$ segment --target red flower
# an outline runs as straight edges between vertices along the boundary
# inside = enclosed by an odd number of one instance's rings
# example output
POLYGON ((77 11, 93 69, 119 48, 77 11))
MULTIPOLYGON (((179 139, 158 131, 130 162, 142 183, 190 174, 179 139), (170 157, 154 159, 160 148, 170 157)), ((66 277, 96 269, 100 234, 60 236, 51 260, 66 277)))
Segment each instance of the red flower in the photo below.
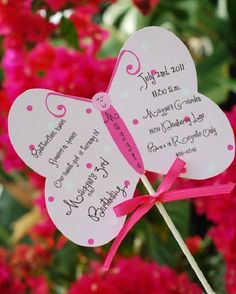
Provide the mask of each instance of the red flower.
POLYGON ((115 2, 116 0, 95 0, 74 0, 44 0, 44 2, 46 2, 53 11, 57 11, 64 8, 64 6, 69 4, 70 5, 74 7, 75 7, 87 4, 91 5, 98 9, 101 4, 104 3, 115 2))
POLYGON ((0 293, 15 294, 15 293, 24 294, 25 292, 26 287, 25 286, 18 277, 14 276, 10 266, 9 265, 7 260, 8 256, 8 253, 2 248, 0 248, 0 293))
MULTIPOLYGON (((4 91, 4 100, 9 100, 4 103, 6 110, 18 95, 27 89, 37 87, 46 88, 71 95, 75 95, 85 97, 91 97, 97 92, 105 90, 107 86, 116 60, 111 58, 103 59, 97 59, 93 56, 79 53, 78 51, 70 50, 61 47, 55 48, 45 42, 39 44, 28 53, 24 50, 15 49, 11 48, 6 50, 3 59, 2 64, 5 78, 3 83, 4 91)), ((20 170, 25 169, 25 165, 15 152, 10 142, 7 129, 7 117, 3 114, 0 118, 0 147, 4 154, 4 161, 3 159, 4 170, 10 170, 14 168, 20 170)), ((43 187, 43 180, 38 176, 33 175, 29 173, 37 187, 43 187)))
POLYGON ((53 11, 57 11, 59 10, 69 2, 68 0, 44 0, 44 2, 46 2, 53 11))
POLYGON ((33 1, 27 0, 20 1, 18 0, 11 0, 7 1, 0 1, 0 35, 5 36, 4 44, 6 48, 9 47, 15 48, 24 47, 26 42, 36 42, 44 40, 54 29, 54 25, 50 23, 45 19, 38 14, 33 12, 31 9, 31 2, 33 1))
POLYGON ((47 279, 45 276, 39 276, 35 277, 29 276, 27 280, 27 284, 30 290, 30 293, 33 294, 48 294, 49 292, 49 287, 47 279))
POLYGON ((21 245, 17 247, 17 250, 13 254, 6 252, 0 247, 0 292, 8 294, 24 294, 29 292, 33 294, 45 294, 49 293, 49 288, 47 280, 45 276, 35 276, 36 271, 41 270, 38 268, 39 264, 34 257, 34 254, 38 255, 38 259, 42 258, 44 261, 44 254, 42 254, 42 250, 25 245, 21 245))
POLYGON ((87 294, 98 293, 104 294, 108 293, 119 294, 153 294, 160 293, 164 294, 187 293, 198 294, 203 293, 196 284, 190 282, 186 274, 181 274, 179 275, 175 272, 167 267, 161 267, 154 263, 147 262, 138 257, 134 257, 129 259, 119 259, 116 264, 109 272, 105 273, 100 271, 98 264, 90 274, 85 274, 74 283, 69 290, 69 294, 87 294))
POLYGON ((137 6, 137 7, 143 15, 147 15, 148 14, 159 4, 160 0, 133 0, 134 5, 137 6))
POLYGON ((93 55, 97 53, 100 49, 103 43, 108 37, 108 32, 100 27, 100 26, 94 23, 92 19, 93 15, 97 12, 97 8, 95 6, 89 5, 85 5, 87 6, 78 7, 74 12, 71 17, 71 19, 77 31, 79 43, 79 45, 87 54, 91 54, 93 55))
POLYGON ((27 277, 33 274, 34 275, 38 275, 44 268, 50 264, 51 258, 51 254, 47 248, 39 244, 36 244, 32 246, 25 244, 19 244, 15 249, 15 250, 10 256, 10 261, 9 263, 14 272, 15 275, 21 279, 27 279, 27 277))
POLYGON ((199 252, 199 251, 201 247, 202 240, 200 236, 192 236, 194 237, 189 237, 184 241, 186 241, 186 245, 187 245, 190 251, 193 255, 199 252))

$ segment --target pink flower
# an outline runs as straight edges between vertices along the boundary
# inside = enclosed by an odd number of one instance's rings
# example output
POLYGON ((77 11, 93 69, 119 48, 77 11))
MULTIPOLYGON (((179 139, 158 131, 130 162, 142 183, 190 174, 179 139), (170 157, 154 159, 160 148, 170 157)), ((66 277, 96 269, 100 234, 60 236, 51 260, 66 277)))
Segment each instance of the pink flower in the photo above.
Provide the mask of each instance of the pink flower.
POLYGON ((24 294, 26 289, 25 285, 24 284, 18 277, 14 275, 10 266, 8 263, 8 254, 4 249, 0 247, 0 293, 15 294, 15 293, 24 294))
POLYGON ((50 248, 47 248, 46 245, 36 244, 34 245, 20 244, 15 247, 15 251, 9 253, 8 262, 14 277, 16 277, 22 281, 25 281, 25 285, 27 285, 27 287, 31 287, 31 277, 37 277, 41 275, 44 270, 48 267, 51 262, 51 255, 50 248), (29 279, 29 285, 26 283, 29 279))
POLYGON ((30 290, 30 293, 33 294, 48 294, 49 292, 49 287, 47 279, 45 276, 41 275, 36 277, 29 276, 27 280, 27 284, 30 290))
POLYGON ((115 294, 119 294, 118 290, 116 289, 114 285, 110 285, 104 280, 103 280, 99 274, 96 274, 92 275, 83 275, 80 280, 73 284, 68 294, 79 294, 77 293, 84 294, 94 294, 92 293, 101 294, 108 294, 112 293, 115 294))
POLYGON ((160 293, 164 294, 187 293, 198 294, 202 293, 201 289, 194 283, 190 282, 186 274, 178 274, 167 267, 158 266, 156 263, 143 261, 140 257, 135 257, 127 259, 122 258, 118 259, 114 267, 109 270, 109 272, 105 273, 100 270, 99 264, 96 265, 91 273, 84 275, 75 282, 71 287, 68 294, 72 294, 81 293, 79 294, 100 293, 104 294, 108 293, 119 294, 125 293, 123 294, 153 294, 160 293))
POLYGON ((49 258, 48 251, 38 245, 32 246, 22 244, 17 246, 15 252, 6 251, 0 247, 0 292, 8 294, 24 294, 29 292, 33 294, 45 294, 49 293, 49 288, 47 278, 44 276, 39 274, 43 267, 48 266, 48 262, 49 258))
POLYGON ((33 227, 30 233, 30 234, 34 240, 35 236, 37 236, 37 240, 39 237, 42 238, 44 240, 45 238, 45 240, 50 237, 54 237, 53 236, 56 231, 56 228, 54 224, 51 220, 48 215, 46 216, 44 215, 42 220, 33 227))
POLYGON ((42 219, 32 228, 30 232, 30 237, 31 235, 32 239, 36 241, 35 243, 36 243, 38 239, 43 239, 47 240, 48 238, 53 237, 54 233, 56 232, 56 228, 54 224, 50 218, 48 214, 48 212, 46 206, 44 193, 42 193, 34 202, 34 204, 38 206, 40 210, 42 215, 42 219))
POLYGON ((103 43, 108 37, 108 32, 100 27, 100 26, 94 23, 92 19, 93 15, 97 12, 97 8, 95 6, 89 5, 85 5, 87 6, 82 6, 77 8, 74 12, 70 18, 74 25, 77 31, 79 43, 79 45, 87 54, 91 54, 93 55, 99 51, 103 43))
POLYGON ((44 0, 44 2, 46 2, 53 11, 57 11, 59 10, 69 2, 71 1, 65 0, 44 0))
MULTIPOLYGON (((11 48, 7 49, 3 58, 2 64, 4 71, 5 77, 3 85, 4 89, 4 101, 6 101, 6 113, 17 95, 30 88, 39 87, 46 88, 68 94, 91 98, 97 92, 106 90, 115 62, 115 58, 97 59, 90 55, 80 53, 74 50, 69 50, 61 47, 55 48, 45 42, 39 44, 27 54, 24 49, 18 50, 11 48)), ((0 115, 0 121, 2 121, 0 128, 0 147, 4 154, 4 169, 8 171, 12 169, 24 170, 25 166, 21 159, 17 156, 10 142, 8 135, 6 114, 0 115)), ((43 188, 43 180, 38 176, 33 175, 30 172, 29 175, 37 187, 43 188)))
POLYGON ((57 250, 61 250, 66 244, 68 241, 68 239, 63 235, 62 235, 58 238, 57 242, 56 247, 57 250))
MULTIPOLYGON (((3 169, 6 171, 12 170, 14 168, 18 170, 23 170, 25 169, 25 165, 24 163, 18 156, 14 150, 10 141, 9 136, 5 133, 7 128, 5 128, 3 129, 4 133, 1 134, 1 126, 0 129, 0 148, 2 151, 4 156, 3 161, 3 169)), ((7 120, 4 120, 4 125, 6 121, 7 120)))
POLYGON ((45 178, 41 176, 33 171, 29 170, 31 171, 28 171, 27 176, 29 177, 29 181, 31 185, 40 191, 42 191, 44 189, 45 185, 45 178))
POLYGON ((101 4, 107 2, 105 3, 114 2, 117 0, 106 0, 108 1, 100 0, 89 0, 91 1, 85 0, 44 0, 44 2, 46 2, 53 11, 57 11, 62 9, 67 5, 69 4, 70 6, 75 7, 83 5, 88 4, 95 7, 98 10, 101 4))
POLYGON ((27 0, 20 1, 18 0, 0 1, 0 35, 5 36, 4 44, 5 48, 15 48, 24 47, 26 42, 36 42, 44 40, 54 29, 54 25, 50 23, 45 19, 38 14, 33 12, 31 9, 31 1, 27 0))

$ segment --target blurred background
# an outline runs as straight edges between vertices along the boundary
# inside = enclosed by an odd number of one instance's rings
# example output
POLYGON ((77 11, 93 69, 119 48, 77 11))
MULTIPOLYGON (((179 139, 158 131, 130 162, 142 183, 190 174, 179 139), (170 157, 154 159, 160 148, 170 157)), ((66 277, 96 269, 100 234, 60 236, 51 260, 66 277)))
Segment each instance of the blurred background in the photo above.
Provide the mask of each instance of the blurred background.
MULTIPOLYGON (((101 264, 110 245, 95 249, 80 247, 69 241, 58 232, 48 216, 44 201, 44 179, 29 169, 15 153, 9 140, 7 126, 7 118, 10 107, 16 97, 26 89, 37 87, 50 89, 63 93, 87 97, 92 97, 96 92, 105 90, 115 64, 117 55, 125 40, 135 31, 146 26, 161 26, 173 32, 187 45, 196 64, 200 91, 218 104, 226 113, 236 134, 236 109, 235 105, 236 81, 236 0, 124 0, 117 1, 87 0, 0 0, 0 191, 0 293, 9 294, 32 293, 36 294, 59 293, 79 294, 90 293, 109 294, 202 293, 201 286, 168 229, 155 209, 143 218, 128 235, 122 244, 111 268, 108 273, 101 272, 101 264)), ((236 190, 229 196, 219 196, 192 201, 181 201, 165 205, 170 215, 210 283, 217 293, 236 293, 236 190)), ((209 180, 200 182, 180 180, 175 184, 179 188, 208 184, 236 182, 236 161, 222 174, 209 180)), ((156 188, 162 177, 157 174, 149 174, 152 183, 156 188)), ((135 192, 136 196, 145 192, 140 184, 135 192)))

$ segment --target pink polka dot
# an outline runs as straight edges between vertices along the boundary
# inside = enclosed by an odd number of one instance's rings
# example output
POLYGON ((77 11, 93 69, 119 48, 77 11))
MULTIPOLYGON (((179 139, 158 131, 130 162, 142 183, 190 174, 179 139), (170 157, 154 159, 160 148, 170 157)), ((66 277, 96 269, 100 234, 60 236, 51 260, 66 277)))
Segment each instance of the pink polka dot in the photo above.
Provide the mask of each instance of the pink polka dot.
POLYGON ((29 149, 32 151, 35 147, 32 143, 30 146, 29 144, 29 149))
POLYGON ((33 109, 32 105, 28 105, 27 108, 28 111, 32 111, 33 109))
POLYGON ((125 180, 124 183, 125 186, 129 186, 130 184, 131 183, 127 180, 125 180))
POLYGON ((154 75, 158 72, 154 69, 152 69, 151 72, 152 75, 154 75))
POLYGON ((137 125, 139 123, 138 119, 134 119, 133 122, 134 125, 137 125))
POLYGON ((234 145, 229 144, 227 147, 228 150, 231 151, 232 151, 234 147, 232 146, 234 145))
POLYGON ((187 169, 185 167, 183 168, 181 173, 185 174, 187 171, 187 169))
POLYGON ((89 170, 90 169, 92 168, 92 164, 91 163, 87 163, 86 166, 89 170))
POLYGON ((186 122, 190 121, 190 117, 189 116, 185 116, 184 119, 185 123, 186 122))
POLYGON ((93 245, 94 243, 94 239, 90 238, 89 240, 88 238, 88 243, 89 245, 93 245))
POLYGON ((48 199, 48 201, 52 203, 53 201, 54 203, 54 197, 53 196, 49 196, 48 199))
POLYGON ((91 108, 87 108, 86 111, 87 114, 89 114, 93 111, 92 110, 91 108))

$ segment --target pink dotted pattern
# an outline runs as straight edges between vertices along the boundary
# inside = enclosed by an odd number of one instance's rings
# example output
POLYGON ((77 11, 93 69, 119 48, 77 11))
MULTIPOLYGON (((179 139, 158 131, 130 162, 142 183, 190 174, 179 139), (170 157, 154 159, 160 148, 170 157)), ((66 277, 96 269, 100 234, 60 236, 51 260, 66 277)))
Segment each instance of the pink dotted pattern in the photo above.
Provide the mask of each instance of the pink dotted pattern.
POLYGON ((185 174, 187 171, 187 169, 185 167, 183 168, 181 173, 185 174))
POLYGON ((30 145, 29 146, 29 150, 31 150, 31 151, 36 147, 32 144, 30 145))
POLYGON ((139 121, 138 119, 133 119, 133 123, 134 125, 138 125, 139 121))
POLYGON ((130 181, 129 180, 125 180, 124 183, 124 185, 128 187, 130 185, 130 181))
POLYGON ((189 122, 190 121, 190 117, 189 116, 185 116, 184 119, 185 122, 189 122))
POLYGON ((26 111, 32 111, 33 109, 32 105, 28 105, 26 109, 28 110, 26 111))
POLYGON ((86 111, 87 114, 89 114, 93 111, 92 110, 91 108, 87 108, 86 111))
POLYGON ((54 197, 53 196, 49 196, 48 199, 48 200, 50 203, 54 202, 54 197))
POLYGON ((228 150, 231 151, 232 151, 234 147, 233 146, 232 144, 228 144, 227 147, 228 150))
POLYGON ((86 166, 89 170, 90 169, 92 168, 92 163, 87 163, 86 166))
POLYGON ((88 243, 89 245, 93 245, 94 243, 94 239, 90 238, 89 240, 88 238, 88 243))

